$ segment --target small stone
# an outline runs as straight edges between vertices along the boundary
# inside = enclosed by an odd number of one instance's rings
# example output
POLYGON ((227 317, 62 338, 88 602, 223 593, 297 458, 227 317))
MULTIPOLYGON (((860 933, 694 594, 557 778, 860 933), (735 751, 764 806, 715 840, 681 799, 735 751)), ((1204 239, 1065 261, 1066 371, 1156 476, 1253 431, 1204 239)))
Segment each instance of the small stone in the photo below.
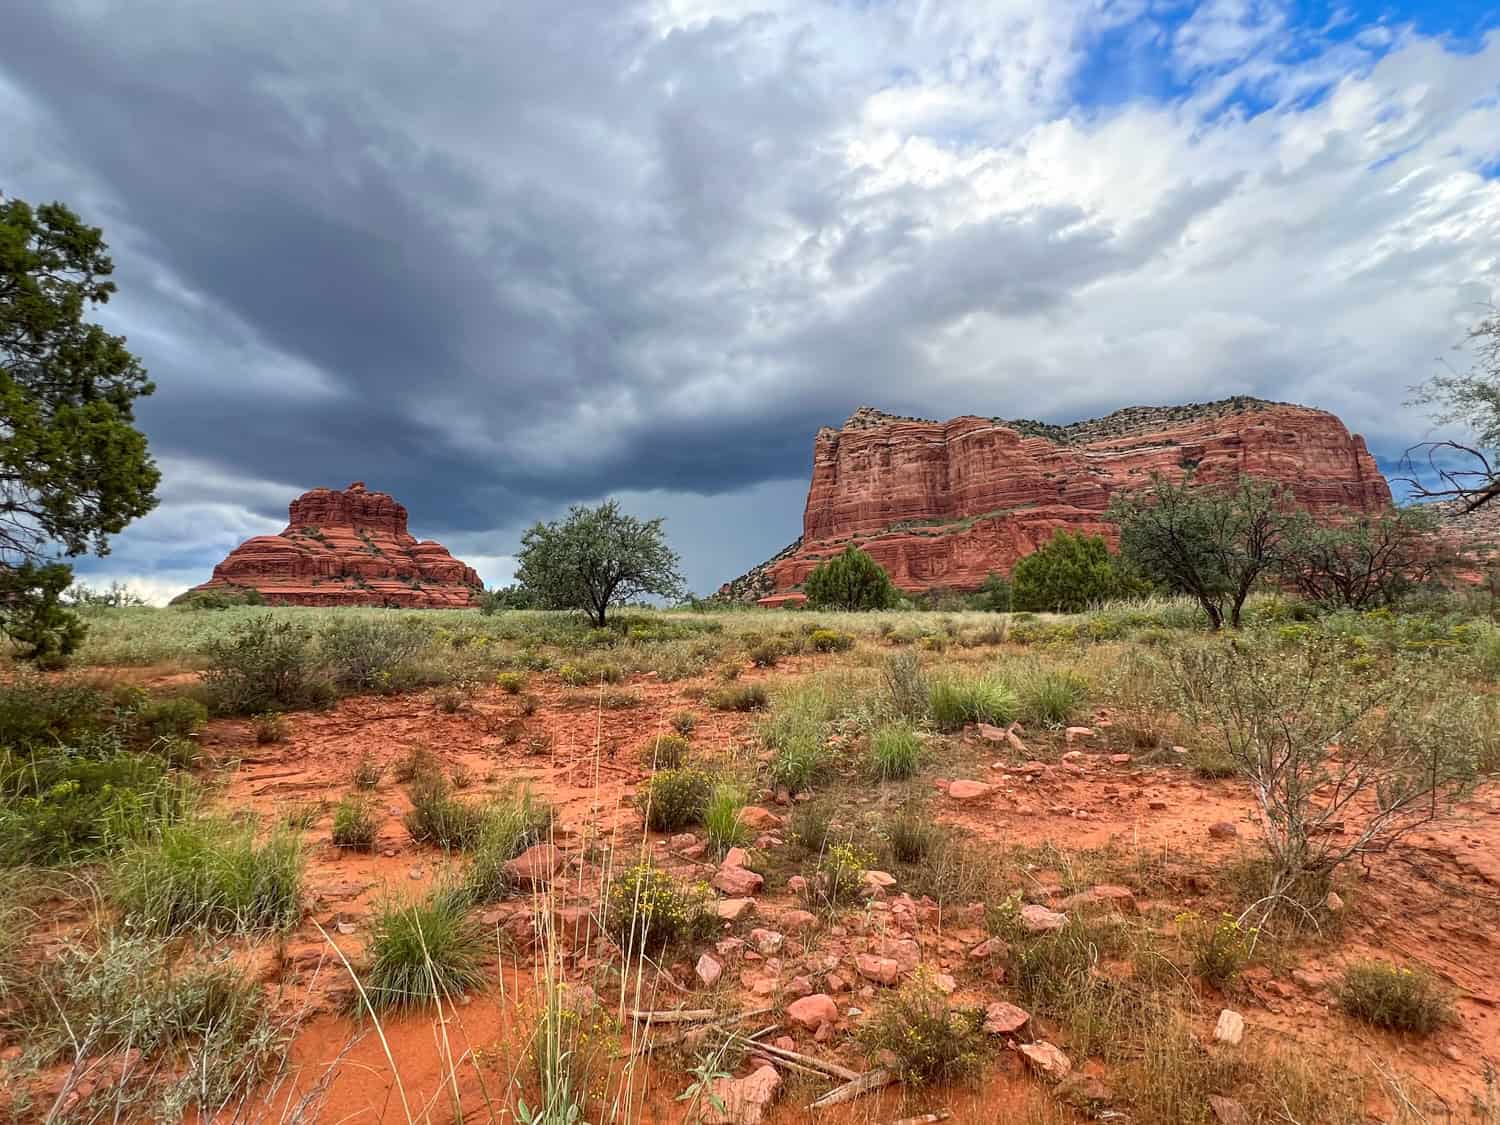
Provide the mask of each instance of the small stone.
POLYGON ((1059 1082, 1053 1093, 1059 1100, 1083 1111, 1088 1111, 1111 1101, 1113 1095, 1108 1086, 1097 1076, 1080 1071, 1071 1074, 1059 1082))
POLYGON ((1214 1031, 1214 1040, 1232 1046, 1239 1045, 1243 1039, 1245 1024, 1242 1015, 1232 1009, 1223 1009, 1219 1014, 1214 1031))
POLYGON ((957 981, 952 975, 945 973, 936 973, 932 978, 934 987, 943 995, 952 995, 957 989, 957 981))
POLYGON ((334 929, 338 934, 346 936, 356 933, 356 926, 351 922, 341 921, 334 924, 334 929))
POLYGON ((1344 908, 1344 903, 1341 897, 1336 892, 1330 891, 1326 897, 1325 901, 1325 905, 1328 910, 1333 913, 1337 913, 1344 908))
POLYGON ((700 956, 695 968, 696 975, 705 987, 713 987, 721 978, 723 971, 722 963, 706 952, 700 956))
POLYGON ((1065 763, 1077 763, 1083 761, 1086 756, 1082 751, 1076 750, 1071 750, 1064 753, 1061 757, 1061 761, 1065 763))
POLYGON ((979 781, 960 779, 952 782, 948 788, 948 795, 952 800, 962 801, 978 799, 988 794, 992 787, 979 781))
POLYGON ((1030 933, 1038 933, 1051 932, 1063 929, 1067 923, 1066 915, 1056 912, 1037 904, 1027 904, 1020 909, 1020 919, 1023 929, 1030 933))
POLYGON ((887 986, 893 986, 898 982, 900 975, 900 966, 895 959, 866 954, 858 954, 855 959, 856 968, 860 975, 873 982, 887 986))
POLYGON ((904 975, 915 971, 921 961, 921 950, 918 943, 911 939, 901 939, 897 940, 886 940, 880 943, 878 954, 882 957, 892 959, 897 963, 899 972, 904 975))
POLYGON ((795 896, 800 896, 805 895, 808 889, 808 881, 805 876, 795 875, 788 878, 786 885, 789 893, 795 896))
POLYGON ((764 885, 764 880, 762 876, 741 866, 722 866, 713 878, 711 886, 731 897, 743 897, 752 895, 761 890, 764 885))
POLYGON ((747 1076, 739 1079, 718 1078, 709 1085, 700 1109, 702 1125, 760 1125, 768 1108, 776 1098, 781 1085, 781 1078, 776 1069, 768 1064, 763 1064, 747 1076))
POLYGON ((1207 1100, 1210 1108, 1219 1125, 1252 1125, 1252 1119, 1249 1114, 1240 1103, 1230 1098, 1218 1095, 1210 1095, 1207 1100))
POLYGON ((986 960, 991 958, 1008 956, 1009 950, 1008 944, 999 938, 989 938, 970 950, 968 956, 975 960, 986 960))
POLYGON ((744 848, 735 846, 727 850, 722 862, 722 866, 734 868, 745 868, 749 861, 749 854, 744 848))
POLYGON ((823 992, 804 996, 788 1005, 786 1009, 786 1016, 789 1022, 810 1031, 816 1031, 820 1025, 837 1021, 839 1017, 838 1004, 829 996, 823 992))
POLYGON ((1302 969, 1295 969, 1291 974, 1293 981, 1304 990, 1311 992, 1319 991, 1322 986, 1322 980, 1314 974, 1302 969))
POLYGON ((1169 802, 1161 798, 1153 798, 1148 801, 1148 808, 1155 811, 1163 811, 1169 809, 1169 802))
POLYGON ((1133 894, 1128 888, 1116 885, 1101 884, 1068 897, 1060 905, 1064 912, 1136 914, 1138 910, 1133 894))
POLYGON ((1030 1014, 1009 1002, 993 1002, 986 1008, 983 1029, 990 1034, 999 1035, 1014 1034, 1030 1021, 1030 1014))
POLYGON ((753 898, 738 897, 721 900, 716 903, 716 910, 719 918, 724 921, 735 922, 755 912, 756 902, 753 898))
POLYGON ((1079 741, 1093 738, 1097 732, 1092 727, 1070 726, 1065 729, 1065 740, 1068 745, 1079 741))
POLYGON ((784 930, 795 933, 810 929, 815 928, 818 922, 817 916, 809 911, 801 910, 784 911, 777 920, 784 930))
POLYGON ((749 941, 762 956, 771 956, 780 951, 786 940, 783 934, 776 931, 760 928, 752 929, 749 935, 749 941))
POLYGON ((781 827, 783 823, 783 819, 766 808, 758 806, 748 806, 740 811, 740 822, 752 830, 759 831, 781 827))
POLYGON ((995 743, 1000 743, 1007 740, 1008 730, 985 723, 978 723, 977 728, 978 736, 985 741, 995 743))
POLYGON ((729 937, 715 943, 715 950, 721 958, 729 960, 739 957, 745 952, 746 944, 741 938, 729 937))
POLYGON ((1441 1053, 1452 1062, 1459 1062, 1463 1061, 1463 1054, 1453 1044, 1445 1044, 1441 1049, 1441 1053))
POLYGON ((779 1036, 773 1041, 772 1045, 782 1050, 795 1050, 796 1044, 795 1040, 790 1036, 779 1036))
POLYGON ((1120 765, 1129 765, 1133 760, 1130 754, 1121 753, 1112 755, 1108 758, 1111 764, 1120 765))
POLYGON ((408 872, 408 877, 413 880, 422 880, 425 876, 425 870, 420 867, 414 867, 408 872))
POLYGON ((1019 1049, 1028 1062, 1039 1072, 1055 1081, 1066 1078, 1072 1069, 1071 1061, 1057 1046, 1045 1041, 1039 1041, 1035 1043, 1022 1044, 1019 1049))
POLYGON ((867 885, 883 889, 888 889, 896 885, 895 877, 886 872, 878 870, 868 870, 863 873, 863 880, 867 885))
POLYGON ((1219 821, 1208 826, 1208 834, 1212 837, 1220 839, 1231 839, 1237 837, 1238 833, 1237 827, 1233 823, 1226 821, 1219 821))
POLYGON ((668 846, 673 849, 679 850, 691 847, 699 842, 694 834, 689 832, 677 834, 670 836, 668 840, 668 846))
POLYGON ((813 985, 811 979, 805 975, 796 975, 787 983, 786 992, 794 997, 804 997, 810 995, 813 991, 813 985))
POLYGON ((830 993, 837 993, 848 991, 852 985, 842 976, 835 972, 831 972, 825 977, 824 982, 825 986, 830 993))
POLYGON ((510 880, 519 886, 529 888, 539 888, 547 886, 565 862, 565 855, 550 844, 538 844, 530 847, 504 865, 504 872, 510 880))

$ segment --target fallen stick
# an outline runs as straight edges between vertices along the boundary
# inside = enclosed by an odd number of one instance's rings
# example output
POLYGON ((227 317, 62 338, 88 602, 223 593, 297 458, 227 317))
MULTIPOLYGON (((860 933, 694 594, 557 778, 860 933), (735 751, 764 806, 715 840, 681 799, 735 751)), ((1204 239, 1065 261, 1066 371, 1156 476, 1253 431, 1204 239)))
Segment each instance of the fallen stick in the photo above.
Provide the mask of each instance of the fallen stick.
POLYGON ((840 1065, 794 1051, 763 1043, 757 1045, 756 1050, 770 1055, 785 1062, 809 1068, 849 1082, 858 1080, 861 1075, 840 1065))
POLYGON ((896 1075, 887 1070, 878 1068, 867 1072, 823 1095, 810 1104, 809 1108, 818 1109, 825 1108, 853 1100, 867 1093, 880 1089, 897 1081, 896 1075))
POLYGON ((716 1009, 702 1009, 650 1011, 633 1010, 628 1013, 629 1017, 634 1020, 661 1024, 670 1023, 695 1022, 709 1020, 720 1014, 716 1009))
POLYGON ((915 1116, 903 1118, 890 1123, 890 1125, 927 1125, 948 1120, 952 1116, 950 1111, 943 1110, 915 1116))

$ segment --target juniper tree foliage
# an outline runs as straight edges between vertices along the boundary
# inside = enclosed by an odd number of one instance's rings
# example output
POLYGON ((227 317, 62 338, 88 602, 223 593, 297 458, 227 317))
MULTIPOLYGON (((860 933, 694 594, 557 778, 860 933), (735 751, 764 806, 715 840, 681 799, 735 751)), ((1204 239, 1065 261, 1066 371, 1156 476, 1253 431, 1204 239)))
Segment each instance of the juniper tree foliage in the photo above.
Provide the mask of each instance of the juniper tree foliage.
POLYGON ((810 608, 858 611, 886 609, 895 605, 899 599, 899 593, 885 570, 866 552, 850 545, 842 554, 818 564, 803 583, 803 590, 810 608))
POLYGON ((1122 590, 1122 579, 1103 537, 1057 529, 1050 540, 1035 552, 1018 561, 1011 574, 1012 604, 1017 611, 1082 612, 1095 603, 1119 596, 1122 590))
POLYGON ((584 610, 597 627, 604 627, 609 606, 650 594, 674 601, 682 597, 685 589, 678 556, 666 543, 660 518, 644 521, 621 512, 613 499, 596 507, 572 506, 566 521, 536 524, 524 534, 515 579, 543 608, 584 610))
MULTIPOLYGON (((0 568, 6 572, 0 624, 9 633, 14 622, 25 620, 29 629, 58 612, 56 557, 108 552, 108 538, 154 507, 159 473, 133 420, 134 400, 154 390, 142 366, 120 338, 83 319, 88 311, 107 302, 115 290, 103 235, 59 202, 35 207, 0 194, 0 568)), ((36 651, 66 651, 72 643, 61 634, 36 651)))

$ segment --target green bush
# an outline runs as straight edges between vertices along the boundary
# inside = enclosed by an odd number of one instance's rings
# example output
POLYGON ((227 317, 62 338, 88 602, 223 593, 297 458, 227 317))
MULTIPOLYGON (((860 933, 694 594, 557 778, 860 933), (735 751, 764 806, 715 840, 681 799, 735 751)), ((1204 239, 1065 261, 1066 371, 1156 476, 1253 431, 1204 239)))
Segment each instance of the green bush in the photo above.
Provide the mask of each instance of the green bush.
POLYGON ((196 929, 222 933, 251 934, 288 930, 301 919, 301 887, 304 859, 298 838, 280 830, 258 845, 252 831, 204 818, 167 827, 156 844, 142 845, 119 856, 112 871, 115 896, 131 925, 153 933, 173 933, 196 929))
POLYGON ((686 763, 691 751, 691 745, 685 737, 675 734, 664 734, 653 737, 648 744, 644 755, 645 763, 648 767, 655 769, 678 769, 686 763))
POLYGON ((847 842, 830 846, 821 854, 815 873, 809 881, 806 894, 809 905, 829 911, 836 911, 860 901, 863 888, 863 875, 872 859, 853 844, 847 842))
POLYGON ((262 745, 282 742, 287 738, 288 726, 284 716, 274 712, 266 712, 254 718, 252 728, 256 743, 262 745))
POLYGON ((1125 587, 1104 538, 1083 533, 1074 534, 1058 529, 1050 541, 1017 562, 1012 572, 1012 590, 1014 607, 1019 610, 1076 613, 1086 610, 1093 604, 1122 596, 1125 587))
POLYGON ((1039 669, 1021 678, 1019 688, 1019 717, 1029 725, 1057 727, 1066 725, 1082 707, 1087 698, 1087 683, 1081 676, 1071 670, 1039 669))
POLYGON ((903 1081, 918 1083, 927 1081, 946 1082, 976 1077, 983 1063, 985 1043, 981 1027, 982 1015, 979 1011, 955 1009, 924 970, 893 994, 881 1000, 859 1027, 858 1038, 871 1057, 888 1052, 896 1058, 894 1069, 903 1081))
POLYGON ((54 749, 60 745, 76 745, 102 732, 107 725, 108 696, 98 685, 79 679, 49 680, 33 674, 22 674, 0 685, 0 746, 22 754, 35 749, 54 749))
POLYGON ((921 801, 907 801, 888 821, 885 828, 886 843, 891 857, 899 863, 916 864, 924 861, 940 842, 941 834, 928 808, 921 801))
POLYGON ((511 882, 504 865, 518 856, 529 847, 546 839, 554 811, 546 802, 535 797, 528 788, 518 786, 485 807, 482 827, 472 851, 472 858, 465 872, 461 890, 471 903, 478 905, 498 900, 511 892, 511 882))
POLYGON ((527 684, 527 676, 525 672, 517 671, 508 671, 499 673, 496 680, 497 684, 504 693, 514 695, 519 694, 527 684))
POLYGON ((815 651, 822 653, 847 651, 853 646, 854 638, 850 634, 831 629, 821 628, 813 631, 809 636, 809 643, 815 651))
POLYGON ((764 685, 757 683, 720 687, 709 696, 709 705, 713 710, 732 712, 747 712, 763 710, 769 705, 769 694, 764 685))
POLYGON ((414 614, 392 619, 368 617, 341 617, 325 624, 318 634, 318 651, 334 685, 340 692, 401 691, 417 686, 416 665, 431 641, 431 633, 427 625, 414 614))
POLYGON ((350 796, 345 798, 335 807, 331 835, 332 843, 337 847, 366 852, 373 850, 379 827, 379 818, 371 801, 364 797, 350 796))
POLYGON ((747 802, 747 795, 740 786, 725 783, 714 786, 707 803, 703 817, 709 847, 717 854, 722 854, 732 847, 746 843, 751 837, 751 829, 742 821, 742 814, 747 802))
POLYGON ((768 770, 773 785, 785 789, 794 796, 807 791, 831 772, 832 764, 828 750, 820 740, 810 737, 791 740, 774 752, 768 770))
POLYGON ((899 594, 886 571, 866 552, 850 545, 842 554, 818 564, 808 576, 803 585, 809 608, 854 611, 880 610, 893 607, 899 599, 899 594))
POLYGON ((671 719, 671 725, 674 731, 685 739, 690 736, 696 728, 697 720, 695 715, 689 711, 681 711, 674 714, 671 719))
POLYGON ((360 978, 366 1001, 376 1012, 417 1008, 440 1001, 444 1002, 480 987, 484 978, 482 967, 489 943, 484 929, 469 916, 465 896, 440 887, 421 902, 402 904, 388 898, 378 907, 367 952, 368 962, 360 978))
POLYGON ((949 731, 957 730, 969 723, 1007 724, 1015 720, 1019 713, 1021 704, 1016 692, 1004 681, 993 675, 964 678, 949 676, 932 681, 929 698, 929 711, 933 722, 940 730, 949 731))
POLYGON ((432 843, 446 850, 465 850, 471 848, 479 841, 484 825, 485 814, 482 807, 454 796, 450 782, 439 773, 420 773, 414 778, 409 792, 412 808, 405 816, 403 822, 411 838, 418 843, 432 843))
POLYGON ((876 729, 870 736, 869 756, 871 773, 881 781, 906 779, 914 775, 920 767, 923 756, 923 745, 916 731, 907 724, 887 724, 876 729))
POLYGON ((0 749, 0 865, 57 865, 94 859, 151 839, 182 815, 189 801, 190 786, 170 772, 166 762, 154 756, 118 752, 102 758, 83 758, 71 749, 61 747, 22 758, 0 749))
POLYGON ((1348 965, 1334 991, 1343 1009, 1353 1017, 1379 1027, 1422 1034, 1428 1034, 1453 1019, 1452 998, 1428 970, 1399 967, 1384 962, 1368 961, 1348 965))
POLYGON ((251 714, 325 704, 332 699, 332 686, 319 674, 310 632, 295 621, 265 613, 236 624, 225 637, 212 640, 202 649, 207 665, 201 676, 219 712, 227 714, 251 714))
POLYGON ((356 789, 367 791, 374 790, 379 785, 384 773, 384 766, 367 753, 358 762, 351 776, 351 781, 356 789))
POLYGON ((707 886, 683 887, 666 872, 644 860, 612 879, 605 897, 605 926, 616 935, 625 949, 627 964, 632 954, 646 949, 696 941, 710 936, 717 928, 717 918, 710 908, 711 895, 707 886))
POLYGON ((692 825, 701 823, 714 787, 713 779, 703 770, 690 767, 676 769, 658 770, 650 779, 636 800, 645 817, 647 828, 654 831, 675 832, 692 825))
POLYGON ((185 697, 174 697, 149 702, 136 711, 133 720, 134 728, 147 740, 183 738, 195 733, 208 719, 207 707, 196 700, 185 697))
POLYGON ((615 684, 623 681, 624 675, 620 667, 614 664, 602 663, 566 663, 558 671, 559 678, 565 683, 571 686, 598 686, 601 682, 615 684))
POLYGON ((1185 913, 1176 919, 1179 937, 1184 940, 1191 953, 1193 970, 1200 978, 1221 990, 1235 980, 1248 963, 1256 934, 1256 929, 1242 926, 1232 915, 1224 914, 1215 922, 1211 923, 1192 913, 1185 913))
POLYGON ((887 657, 883 670, 884 683, 894 712, 897 716, 912 721, 920 720, 928 713, 930 688, 919 657, 913 652, 902 652, 887 657))

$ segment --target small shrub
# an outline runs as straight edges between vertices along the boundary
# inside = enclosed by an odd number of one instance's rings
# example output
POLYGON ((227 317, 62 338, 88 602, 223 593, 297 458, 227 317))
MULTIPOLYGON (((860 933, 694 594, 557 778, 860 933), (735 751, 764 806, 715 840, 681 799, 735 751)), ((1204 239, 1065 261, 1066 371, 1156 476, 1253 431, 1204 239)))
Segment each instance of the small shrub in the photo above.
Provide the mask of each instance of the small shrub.
POLYGON ((997 725, 1007 725, 1016 718, 1020 708, 1020 701, 1015 693, 1006 683, 994 676, 959 678, 951 676, 932 682, 929 698, 929 709, 933 721, 941 730, 950 731, 961 729, 965 724, 981 722, 997 725))
POLYGON ((545 839, 553 816, 553 810, 546 802, 534 797, 529 788, 519 787, 511 790, 490 804, 484 811, 483 823, 472 851, 472 858, 464 874, 460 892, 473 904, 478 905, 499 900, 511 892, 511 882, 504 865, 518 856, 529 847, 545 839))
POLYGON ((313 827, 324 812, 325 806, 323 802, 315 800, 295 802, 287 806, 282 816, 282 822, 287 829, 297 832, 303 832, 313 827))
POLYGON ((474 780, 472 772, 466 767, 462 765, 456 765, 449 772, 449 779, 453 788, 462 791, 471 787, 474 780))
POLYGON ((335 807, 331 835, 332 843, 337 847, 366 852, 373 850, 379 827, 379 820, 373 805, 367 798, 351 796, 345 798, 335 807))
POLYGON ((919 657, 913 652, 902 652, 890 656, 886 659, 883 671, 885 686, 895 714, 910 721, 918 720, 927 714, 929 706, 929 686, 919 657))
POLYGON ((920 802, 912 801, 903 805, 887 823, 885 835, 892 858, 902 863, 917 864, 926 859, 939 840, 940 830, 934 822, 929 810, 920 802))
POLYGON ((792 808, 789 820, 789 830, 791 839, 805 850, 819 854, 831 845, 835 808, 831 801, 824 799, 816 799, 797 803, 792 808))
POLYGON ((832 845, 823 853, 813 877, 809 881, 807 893, 809 904, 829 911, 835 911, 859 901, 863 887, 863 876, 871 858, 850 842, 832 845))
POLYGON ((479 987, 483 980, 482 963, 489 944, 484 930, 468 916, 465 899, 447 888, 439 888, 419 903, 399 904, 389 899, 379 906, 368 947, 368 963, 360 980, 369 1005, 377 1012, 415 1008, 451 998, 479 987))
POLYGON ((568 663, 559 668, 558 675, 569 686, 597 686, 601 683, 617 684, 623 680, 624 674, 619 666, 611 663, 601 662, 580 664, 568 663))
POLYGON ((1064 726, 1078 711, 1087 697, 1087 686, 1082 677, 1070 670, 1038 670, 1022 679, 1019 694, 1020 716, 1027 724, 1055 727, 1064 726))
POLYGON ((519 711, 522 716, 529 717, 535 715, 540 706, 540 700, 535 695, 527 694, 520 697, 519 702, 519 711))
POLYGON ((500 689, 505 693, 511 695, 518 695, 526 685, 527 677, 524 672, 516 671, 509 671, 498 674, 496 682, 500 689))
POLYGON ((281 742, 286 739, 288 730, 286 721, 282 715, 274 712, 267 712, 255 717, 252 724, 252 730, 256 743, 262 745, 281 742))
POLYGON ((356 765, 351 777, 351 781, 355 788, 364 791, 370 791, 377 788, 383 776, 385 767, 368 754, 365 754, 356 765))
POLYGON ((666 872, 655 867, 648 861, 642 861, 619 875, 611 882, 606 895, 606 927, 619 938, 627 953, 627 963, 632 952, 705 938, 715 930, 717 918, 709 908, 710 892, 706 886, 682 887, 666 872))
POLYGON ((1221 989, 1233 982, 1247 965, 1256 935, 1256 929, 1242 927, 1232 915, 1224 914, 1213 925, 1190 912, 1177 916, 1178 935, 1186 942, 1192 956, 1192 967, 1195 973, 1206 982, 1221 989))
POLYGON ((654 831, 675 832, 692 825, 701 823, 713 790, 713 780, 704 770, 689 767, 656 771, 636 800, 645 815, 647 828, 654 831))
POLYGON ((788 743, 775 752, 769 765, 769 774, 773 785, 785 789, 794 796, 810 789, 831 771, 832 766, 826 746, 813 738, 799 738, 788 743))
POLYGON ((654 737, 648 744, 644 755, 645 763, 650 769, 677 769, 686 764, 691 750, 690 744, 685 737, 675 734, 665 734, 654 737))
POLYGON ((468 694, 461 686, 451 685, 442 688, 434 693, 434 702, 441 712, 447 714, 455 714, 463 709, 468 699, 468 694))
POLYGON ((342 616, 326 623, 318 634, 318 652, 337 689, 346 692, 380 691, 397 692, 417 685, 417 665, 432 639, 428 625, 415 615, 403 615, 394 619, 342 616))
POLYGON ((757 667, 764 668, 774 667, 786 654, 785 646, 778 640, 773 639, 757 645, 751 648, 748 655, 751 663, 757 667))
POLYGON ((823 653, 847 651, 853 646, 854 640, 850 634, 830 629, 816 629, 809 636, 808 641, 812 648, 817 652, 823 653))
POLYGON ((741 816, 747 802, 746 793, 739 787, 732 784, 722 784, 715 786, 709 798, 702 818, 710 848, 720 855, 732 847, 746 843, 751 837, 750 827, 742 821, 741 816))
POLYGON ((709 696, 709 705, 714 710, 730 712, 750 712, 764 710, 769 704, 769 695, 764 685, 757 683, 751 683, 730 687, 720 688, 709 696))
POLYGON ((112 872, 115 896, 131 925, 148 932, 173 933, 194 929, 221 933, 254 934, 290 929, 300 918, 304 859, 298 838, 283 830, 257 845, 252 831, 209 820, 195 820, 165 829, 158 843, 140 847, 121 855, 112 872))
POLYGON ((99 686, 80 679, 49 680, 32 674, 22 674, 0 686, 0 745, 18 753, 84 742, 103 730, 108 699, 99 686))
POLYGON ((1335 993, 1344 1011, 1353 1017, 1379 1027, 1428 1035, 1453 1018, 1452 1000, 1434 976, 1425 969, 1412 969, 1369 960, 1347 966, 1335 993))
POLYGON ((601 692, 598 703, 603 710, 627 710, 639 706, 642 702, 642 697, 638 692, 628 689, 608 690, 601 692))
POLYGON ((135 713, 134 722, 138 730, 149 740, 186 738, 194 733, 208 720, 207 708, 197 700, 186 697, 177 697, 149 702, 135 713))
POLYGON ((278 709, 288 709, 325 704, 332 698, 331 684, 319 677, 310 631, 293 620, 266 613, 236 624, 225 637, 210 641, 202 651, 208 665, 201 675, 217 710, 226 714, 252 714, 278 709))
POLYGON ((885 781, 905 779, 915 775, 922 762, 924 747, 916 731, 906 724, 889 724, 876 729, 870 736, 869 756, 871 773, 879 780, 885 781))
POLYGON ((427 774, 416 777, 409 793, 413 808, 405 815, 403 822, 412 839, 420 843, 433 843, 445 850, 464 850, 476 845, 483 828, 484 814, 480 807, 453 796, 450 782, 439 774, 427 774))
POLYGON ((435 756, 428 749, 417 747, 411 749, 396 762, 392 775, 398 783, 407 784, 420 778, 440 774, 442 769, 435 756))
POLYGON ((696 716, 692 712, 686 711, 681 711, 674 714, 670 720, 670 724, 676 733, 686 739, 694 732, 697 722, 696 716))
POLYGON ((888 1051, 896 1057, 895 1069, 904 1082, 945 1082, 975 1077, 982 1066, 985 1040, 981 1029, 982 1016, 978 1011, 954 1009, 926 972, 921 971, 892 995, 884 998, 859 1026, 858 1039, 871 1056, 888 1051))

